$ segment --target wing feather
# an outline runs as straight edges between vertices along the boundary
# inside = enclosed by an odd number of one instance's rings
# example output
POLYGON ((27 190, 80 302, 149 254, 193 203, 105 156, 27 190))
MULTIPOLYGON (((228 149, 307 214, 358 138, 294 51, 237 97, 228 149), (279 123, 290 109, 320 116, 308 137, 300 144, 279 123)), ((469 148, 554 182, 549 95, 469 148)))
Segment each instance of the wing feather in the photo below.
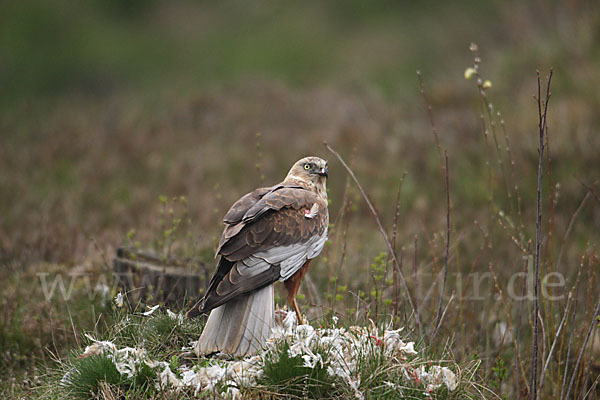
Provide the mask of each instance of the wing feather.
POLYGON ((200 312, 206 312, 242 294, 257 290, 278 280, 285 280, 292 276, 307 260, 319 254, 326 240, 328 223, 327 202, 312 191, 296 186, 277 185, 272 187, 258 189, 244 196, 234 204, 224 218, 225 227, 217 252, 222 256, 206 294, 200 304, 200 312), (320 211, 313 216, 313 211, 316 202, 320 211), (305 217, 308 212, 311 216, 305 217))
POLYGON ((274 190, 281 185, 274 185, 276 186, 259 188, 245 195, 235 202, 230 209, 223 218, 223 222, 230 224, 235 224, 241 221, 248 210, 266 194, 274 190))

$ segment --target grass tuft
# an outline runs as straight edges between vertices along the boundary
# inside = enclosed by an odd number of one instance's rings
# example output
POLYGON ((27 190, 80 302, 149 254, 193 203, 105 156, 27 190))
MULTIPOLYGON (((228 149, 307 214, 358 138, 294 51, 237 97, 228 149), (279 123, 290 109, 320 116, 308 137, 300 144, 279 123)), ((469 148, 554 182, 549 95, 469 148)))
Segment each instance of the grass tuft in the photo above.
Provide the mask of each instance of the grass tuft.
POLYGON ((111 359, 107 355, 100 354, 78 359, 74 363, 73 368, 64 379, 64 387, 67 393, 73 397, 85 399, 98 393, 102 383, 107 383, 113 385, 118 385, 123 384, 124 380, 111 359))
POLYGON ((304 398, 328 398, 335 397, 337 392, 334 378, 327 371, 328 364, 326 358, 326 352, 320 353, 324 363, 318 363, 312 368, 305 365, 305 361, 300 354, 293 356, 289 355, 290 345, 286 340, 280 345, 275 353, 269 353, 264 362, 263 371, 263 375, 257 382, 265 388, 267 388, 271 391, 276 390, 278 394, 283 397, 287 395, 304 398))

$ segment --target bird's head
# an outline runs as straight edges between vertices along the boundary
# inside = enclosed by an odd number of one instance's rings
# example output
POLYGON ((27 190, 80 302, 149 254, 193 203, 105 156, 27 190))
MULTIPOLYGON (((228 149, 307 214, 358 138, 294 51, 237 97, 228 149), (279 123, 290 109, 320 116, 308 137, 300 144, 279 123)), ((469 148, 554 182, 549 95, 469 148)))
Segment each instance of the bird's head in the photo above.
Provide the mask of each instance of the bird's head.
POLYGON ((310 157, 306 157, 299 160, 294 164, 287 175, 286 180, 297 180, 308 184, 315 187, 316 190, 321 194, 326 193, 325 188, 326 179, 328 175, 328 168, 327 161, 317 157, 312 156, 310 157))

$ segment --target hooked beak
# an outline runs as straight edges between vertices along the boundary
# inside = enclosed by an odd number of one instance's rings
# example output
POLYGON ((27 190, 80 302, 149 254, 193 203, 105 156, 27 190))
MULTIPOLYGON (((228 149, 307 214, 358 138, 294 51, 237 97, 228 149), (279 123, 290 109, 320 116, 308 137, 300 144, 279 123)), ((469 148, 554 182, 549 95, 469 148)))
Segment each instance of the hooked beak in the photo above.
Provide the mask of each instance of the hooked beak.
POLYGON ((323 167, 325 168, 321 168, 318 172, 318 175, 328 177, 328 171, 327 167, 323 167))

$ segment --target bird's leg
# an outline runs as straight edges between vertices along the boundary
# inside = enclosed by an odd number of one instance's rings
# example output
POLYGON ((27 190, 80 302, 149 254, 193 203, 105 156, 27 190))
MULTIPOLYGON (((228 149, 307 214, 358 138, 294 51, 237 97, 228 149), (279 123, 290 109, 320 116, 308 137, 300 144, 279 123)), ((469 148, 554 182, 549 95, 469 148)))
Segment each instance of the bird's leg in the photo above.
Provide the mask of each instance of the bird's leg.
POLYGON ((287 298, 288 304, 292 306, 297 316, 298 324, 303 324, 303 320, 297 304, 295 297, 298 291, 301 281, 303 277, 306 273, 311 260, 307 260, 305 264, 295 273, 287 280, 284 283, 287 290, 288 296, 287 298))
POLYGON ((297 316, 298 324, 299 325, 303 325, 304 323, 296 301, 295 296, 292 300, 292 305, 297 316))

